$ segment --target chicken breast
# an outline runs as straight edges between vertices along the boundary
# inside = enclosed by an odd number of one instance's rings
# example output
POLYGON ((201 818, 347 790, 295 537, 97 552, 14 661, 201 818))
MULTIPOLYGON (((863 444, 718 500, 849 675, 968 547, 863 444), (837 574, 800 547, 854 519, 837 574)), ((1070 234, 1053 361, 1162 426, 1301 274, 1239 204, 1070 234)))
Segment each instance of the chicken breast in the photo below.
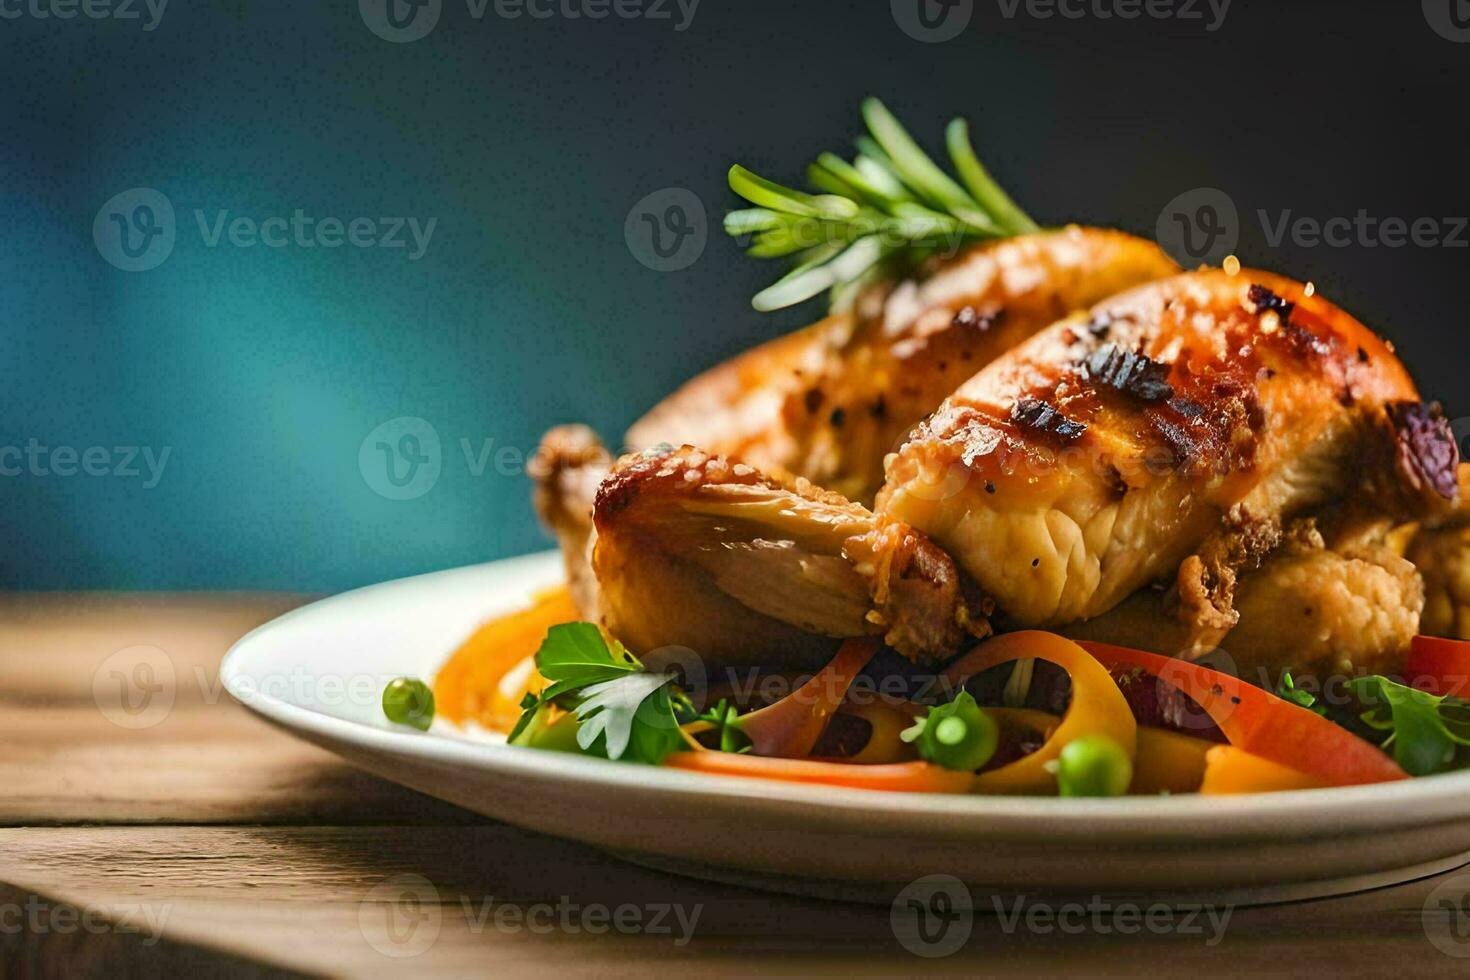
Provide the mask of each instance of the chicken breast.
POLYGON ((891 459, 877 509, 923 532, 948 552, 1016 626, 1057 626, 1099 616, 1151 581, 1173 579, 1189 562, 1200 583, 1196 601, 1217 605, 1221 635, 1234 624, 1227 580, 1233 567, 1258 555, 1241 541, 1270 541, 1284 520, 1350 494, 1390 514, 1432 510, 1455 498, 1455 445, 1446 422, 1425 405, 1391 349, 1353 318, 1296 282, 1262 272, 1204 270, 1143 286, 1056 325, 1005 355, 960 387, 891 459))
POLYGON ((1178 268, 1156 244, 1117 231, 1073 227, 976 245, 959 256, 930 264, 917 278, 867 294, 852 312, 835 315, 804 330, 760 346, 691 380, 628 430, 629 449, 686 443, 745 461, 765 472, 798 475, 856 501, 870 503, 883 479, 883 458, 963 381, 1003 352, 1065 315, 1130 287, 1178 272, 1178 268))
POLYGON ((687 446, 674 450, 666 447, 624 457, 597 491, 592 565, 597 577, 604 625, 638 654, 669 646, 689 647, 713 664, 815 665, 829 656, 836 638, 881 634, 889 645, 918 661, 945 656, 987 628, 982 612, 973 609, 952 561, 918 532, 798 478, 787 482, 763 475, 749 466, 687 446))

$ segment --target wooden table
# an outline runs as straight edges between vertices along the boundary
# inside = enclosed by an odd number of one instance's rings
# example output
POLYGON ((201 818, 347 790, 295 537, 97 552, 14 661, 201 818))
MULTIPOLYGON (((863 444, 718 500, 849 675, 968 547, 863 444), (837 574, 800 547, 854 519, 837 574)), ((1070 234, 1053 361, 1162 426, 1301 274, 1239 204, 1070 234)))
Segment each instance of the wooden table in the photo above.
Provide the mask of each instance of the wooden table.
MULTIPOLYGON (((1470 926, 1470 917, 1424 907, 1432 891, 1447 879, 1470 888, 1467 872, 1339 899, 1233 912, 1223 939, 1210 946, 1205 935, 1010 929, 995 915, 978 915, 965 948, 943 959, 920 959, 896 942, 886 909, 796 899, 693 881, 635 867, 594 850, 497 823, 366 775, 251 718, 219 689, 216 668, 226 647, 247 629, 302 601, 303 596, 249 595, 0 595, 0 975, 180 975, 641 973, 660 969, 690 973, 1126 973, 1470 975, 1470 959, 1454 958, 1430 944, 1426 931, 1470 926), (176 671, 176 702, 164 718, 145 728, 120 727, 105 697, 110 655, 141 645, 164 651, 176 671), (698 906, 695 934, 589 934, 590 908, 698 906)), ((1470 955, 1470 928, 1452 949, 1470 955)))

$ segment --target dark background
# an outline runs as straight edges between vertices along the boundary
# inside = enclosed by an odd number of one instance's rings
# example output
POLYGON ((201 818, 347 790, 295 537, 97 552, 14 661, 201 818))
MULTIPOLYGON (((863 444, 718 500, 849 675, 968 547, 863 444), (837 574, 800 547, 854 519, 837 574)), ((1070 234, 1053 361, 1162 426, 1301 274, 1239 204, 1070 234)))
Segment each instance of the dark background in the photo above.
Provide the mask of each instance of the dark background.
POLYGON ((391 44, 370 32, 354 1, 173 0, 153 32, 137 21, 0 18, 0 446, 145 446, 172 451, 157 487, 124 476, 0 476, 0 586, 19 588, 338 588, 545 547, 516 462, 553 423, 586 419, 610 437, 690 373, 819 315, 816 303, 774 316, 751 312, 747 299, 780 270, 747 258, 714 227, 701 258, 683 271, 657 273, 636 262, 623 231, 634 202, 664 187, 691 189, 715 221, 737 202, 723 184, 732 161, 793 183, 819 150, 848 151, 863 95, 878 94, 932 150, 951 115, 968 116, 984 159, 1021 204, 1046 225, 1076 220, 1151 234, 1167 201, 1196 186, 1222 188, 1240 209, 1240 258, 1308 280, 1397 343, 1426 393, 1470 414, 1461 376, 1470 344, 1460 311, 1470 248, 1268 245, 1257 215, 1447 217, 1470 215, 1464 176, 1470 47, 1436 34, 1419 3, 1234 1, 1218 31, 1199 21, 1006 18, 996 0, 975 0, 971 23, 955 40, 921 44, 899 29, 888 3, 702 1, 684 32, 671 20, 471 18, 463 0, 447 0, 433 33, 413 43, 391 44), (206 247, 195 229, 194 209, 263 218, 300 209, 315 217, 410 216, 438 221, 425 257, 409 263, 403 250, 206 247), (112 196, 133 187, 157 188, 177 209, 178 242, 165 263, 144 273, 116 270, 93 245, 93 219, 112 196), (443 441, 442 475, 427 494, 398 502, 373 491, 359 466, 358 449, 376 425, 402 415, 428 419, 443 441), (507 464, 471 474, 459 441, 513 450, 507 464))

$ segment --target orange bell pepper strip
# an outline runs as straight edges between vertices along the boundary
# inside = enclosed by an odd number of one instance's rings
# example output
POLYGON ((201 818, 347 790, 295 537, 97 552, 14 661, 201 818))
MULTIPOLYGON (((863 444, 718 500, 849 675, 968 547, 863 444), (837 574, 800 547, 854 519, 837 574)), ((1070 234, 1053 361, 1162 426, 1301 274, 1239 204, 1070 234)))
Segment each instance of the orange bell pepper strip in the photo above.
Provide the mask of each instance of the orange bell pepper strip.
POLYGON ((846 757, 846 761, 855 764, 886 764, 914 760, 917 750, 913 745, 902 741, 901 733, 913 724, 914 715, 922 713, 922 709, 912 710, 897 707, 882 698, 859 703, 845 702, 838 707, 838 713, 859 718, 869 725, 870 732, 867 740, 861 749, 846 757))
POLYGON ((1011 763, 975 776, 972 792, 1008 795, 1057 795, 1057 782, 1047 764, 1056 759, 1069 742, 1084 735, 1101 734, 1113 738, 1131 758, 1135 755, 1137 726, 1127 702, 1105 667, 1073 641, 1052 633, 1030 630, 1002 634, 986 641, 948 667, 941 678, 955 689, 970 677, 998 665, 1028 658, 1044 659, 1066 670, 1072 682, 1072 701, 1057 728, 1038 750, 1011 763))
POLYGON ((1207 752, 1218 743, 1186 735, 1176 731, 1148 726, 1139 726, 1137 736, 1137 749, 1129 795, 1146 795, 1192 793, 1198 791, 1205 776, 1207 752))
MULTIPOLYGON (((508 731, 520 717, 519 695, 508 709, 497 693, 504 677, 537 651, 551 626, 578 620, 580 616, 566 586, 539 593, 530 607, 492 620, 479 627, 452 655, 436 675, 433 683, 437 713, 450 721, 460 725, 473 719, 491 730, 508 731)), ((534 679, 534 668, 527 677, 528 682, 534 679)))
POLYGON ((1232 676, 1182 660, 1106 644, 1084 641, 1080 644, 1105 667, 1138 667, 1181 690, 1207 712, 1232 745, 1252 754, 1325 781, 1327 785, 1357 785, 1410 778, 1386 753, 1327 719, 1232 676))
POLYGON ((723 752, 674 752, 664 759, 665 766, 691 771, 829 786, 837 786, 886 791, 960 794, 968 791, 972 778, 971 773, 949 770, 924 761, 868 765, 810 759, 784 759, 723 752))
POLYGON ((1328 787, 1329 783, 1319 777, 1312 776, 1252 754, 1232 745, 1214 745, 1207 750, 1203 779, 1198 791, 1203 795, 1220 795, 1270 792, 1328 787))
POLYGON ((1403 670, 1404 679, 1411 686, 1437 696, 1467 697, 1470 693, 1470 642, 1420 634, 1411 640, 1411 649, 1403 670))

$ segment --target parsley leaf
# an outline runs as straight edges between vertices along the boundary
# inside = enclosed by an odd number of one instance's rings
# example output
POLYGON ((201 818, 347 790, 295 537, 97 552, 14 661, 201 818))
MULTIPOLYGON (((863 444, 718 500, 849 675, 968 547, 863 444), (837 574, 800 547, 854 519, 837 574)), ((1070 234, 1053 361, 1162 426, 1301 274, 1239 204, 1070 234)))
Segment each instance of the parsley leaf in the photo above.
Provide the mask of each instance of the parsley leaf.
POLYGON ((1455 698, 1435 696, 1376 675, 1354 679, 1347 686, 1368 708, 1359 715, 1360 721, 1371 729, 1389 733, 1380 744, 1386 750, 1391 749, 1395 761, 1410 775, 1421 776, 1441 772, 1453 767, 1460 746, 1470 746, 1470 702, 1455 698))
POLYGON ((613 759, 622 758, 632 745, 634 757, 642 757, 639 761, 661 761, 678 738, 678 728, 666 689, 674 675, 639 672, 591 685, 577 692, 581 699, 573 710, 581 724, 577 733, 577 742, 586 751, 592 752, 600 739, 604 740, 597 754, 613 759), (667 740, 669 748, 659 751, 667 740), (635 725, 638 730, 635 744, 635 725))
MULTIPOLYGON (((657 764, 682 741, 669 689, 675 675, 650 672, 616 640, 608 641, 595 623, 579 622, 552 626, 535 657, 538 672, 550 683, 538 697, 529 695, 521 702, 523 713, 507 739, 514 744, 538 714, 553 704, 576 715, 576 745, 587 755, 657 764)), ((526 743, 535 747, 535 738, 526 743)))

